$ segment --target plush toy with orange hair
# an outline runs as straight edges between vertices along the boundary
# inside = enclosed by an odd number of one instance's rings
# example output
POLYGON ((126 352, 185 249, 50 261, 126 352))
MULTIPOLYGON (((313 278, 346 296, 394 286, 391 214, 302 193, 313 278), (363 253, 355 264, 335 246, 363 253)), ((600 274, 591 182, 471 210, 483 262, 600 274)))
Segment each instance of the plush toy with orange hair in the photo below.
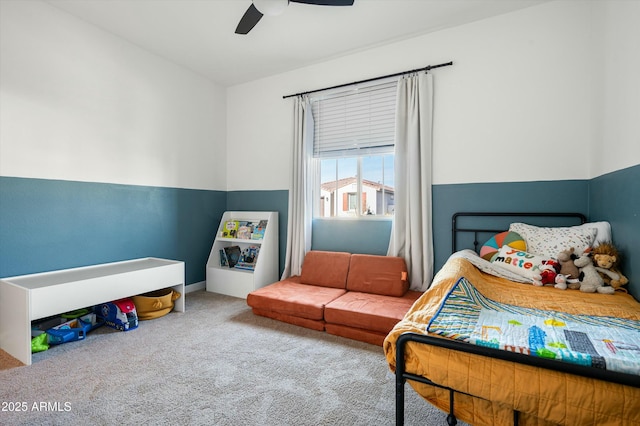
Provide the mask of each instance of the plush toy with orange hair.
POLYGON ((628 283, 628 279, 623 275, 619 268, 620 258, 620 254, 614 245, 608 243, 604 243, 593 249, 591 253, 592 258, 597 270, 604 281, 605 285, 609 285, 616 290, 626 292, 626 289, 621 287, 628 283))

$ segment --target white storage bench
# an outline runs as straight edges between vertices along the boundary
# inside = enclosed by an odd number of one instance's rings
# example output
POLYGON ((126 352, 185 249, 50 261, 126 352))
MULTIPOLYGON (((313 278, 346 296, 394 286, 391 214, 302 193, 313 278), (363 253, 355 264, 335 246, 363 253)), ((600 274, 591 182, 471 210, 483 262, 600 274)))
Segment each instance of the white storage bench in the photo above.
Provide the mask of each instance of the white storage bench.
POLYGON ((185 282, 184 262, 157 258, 138 259, 6 278, 0 279, 0 348, 27 365, 31 365, 31 322, 38 319, 139 294, 171 287, 182 295, 175 302, 174 311, 185 312, 185 282))

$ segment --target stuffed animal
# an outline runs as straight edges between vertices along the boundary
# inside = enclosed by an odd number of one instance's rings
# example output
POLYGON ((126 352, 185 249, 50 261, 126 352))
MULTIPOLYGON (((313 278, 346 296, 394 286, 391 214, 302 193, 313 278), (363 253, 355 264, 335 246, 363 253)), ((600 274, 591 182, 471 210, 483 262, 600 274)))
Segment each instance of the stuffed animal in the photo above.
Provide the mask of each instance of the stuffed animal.
POLYGON ((574 264, 580 269, 580 291, 590 293, 596 292, 604 294, 613 294, 614 290, 613 287, 605 286, 603 280, 600 276, 593 263, 591 257, 588 253, 582 253, 584 254, 574 261, 574 264))
POLYGON ((575 249, 572 246, 569 250, 565 250, 561 252, 557 255, 557 259, 560 265, 560 269, 558 273, 564 276, 569 289, 580 289, 580 284, 579 277, 580 273, 579 268, 574 264, 574 260, 577 259, 577 255, 573 254, 575 249))
POLYGON ((627 284, 628 280, 621 272, 619 268, 620 256, 617 249, 612 244, 604 243, 593 249, 592 254, 593 261, 605 284, 614 288, 614 290, 626 291, 622 286, 627 284))
POLYGON ((552 259, 547 260, 543 260, 539 270, 540 272, 532 276, 533 285, 538 286, 542 286, 546 284, 555 284, 554 287, 563 290, 567 288, 565 276, 558 273, 560 269, 560 264, 556 261, 552 259))

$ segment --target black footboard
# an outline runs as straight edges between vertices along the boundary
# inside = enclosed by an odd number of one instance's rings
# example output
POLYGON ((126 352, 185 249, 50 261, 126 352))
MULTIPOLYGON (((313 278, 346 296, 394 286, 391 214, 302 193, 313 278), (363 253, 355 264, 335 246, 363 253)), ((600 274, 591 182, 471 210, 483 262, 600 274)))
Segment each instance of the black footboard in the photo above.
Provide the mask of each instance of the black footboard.
MULTIPOLYGON (((457 391, 435 383, 424 377, 407 372, 405 366, 405 352, 407 343, 415 342, 444 348, 518 363, 567 373, 614 383, 640 388, 640 376, 612 371, 565 362, 480 346, 453 340, 414 333, 403 333, 396 342, 396 425, 404 425, 404 387, 406 380, 412 380, 450 390, 450 409, 447 421, 449 425, 455 425, 456 421, 454 413, 454 395, 457 391)), ((517 425, 518 413, 514 411, 514 425, 517 425)))

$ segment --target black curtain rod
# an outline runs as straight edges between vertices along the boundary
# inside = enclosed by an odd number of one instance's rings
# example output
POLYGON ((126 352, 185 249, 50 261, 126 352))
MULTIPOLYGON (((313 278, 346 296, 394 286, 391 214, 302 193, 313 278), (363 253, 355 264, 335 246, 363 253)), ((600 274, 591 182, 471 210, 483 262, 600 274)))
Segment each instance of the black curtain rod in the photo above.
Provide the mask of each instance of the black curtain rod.
POLYGON ((409 74, 422 71, 427 71, 436 68, 453 65, 453 62, 444 63, 435 65, 431 65, 421 68, 387 75, 353 82, 320 89, 312 90, 289 95, 283 96, 283 99, 298 96, 304 95, 321 91, 334 89, 348 86, 363 83, 369 82, 402 75, 409 74))

